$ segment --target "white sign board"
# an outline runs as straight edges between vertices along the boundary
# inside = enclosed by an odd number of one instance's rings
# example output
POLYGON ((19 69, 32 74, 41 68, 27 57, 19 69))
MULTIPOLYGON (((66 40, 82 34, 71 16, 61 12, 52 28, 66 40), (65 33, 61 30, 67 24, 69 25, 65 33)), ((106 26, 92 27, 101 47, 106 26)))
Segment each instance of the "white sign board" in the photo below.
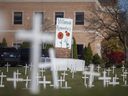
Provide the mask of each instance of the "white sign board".
POLYGON ((64 48, 66 48, 71 49, 72 39, 72 34, 73 20, 72 19, 62 18, 57 18, 56 31, 56 38, 55 47, 64 48))

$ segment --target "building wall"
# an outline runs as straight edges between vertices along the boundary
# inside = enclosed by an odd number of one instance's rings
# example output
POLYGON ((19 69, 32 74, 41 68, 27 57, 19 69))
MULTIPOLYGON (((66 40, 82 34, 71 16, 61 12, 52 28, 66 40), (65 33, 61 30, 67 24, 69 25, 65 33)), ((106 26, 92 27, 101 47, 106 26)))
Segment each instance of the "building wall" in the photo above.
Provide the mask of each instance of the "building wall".
MULTIPOLYGON (((1 41, 3 37, 7 37, 6 38, 9 44, 9 46, 12 46, 12 42, 16 42, 18 40, 15 40, 14 35, 15 31, 16 33, 18 29, 31 29, 32 19, 32 15, 33 17, 34 12, 44 12, 44 18, 46 18, 48 20, 49 24, 53 25, 53 27, 46 31, 55 32, 55 12, 64 12, 64 17, 67 18, 72 18, 74 22, 73 29, 73 36, 75 37, 77 44, 83 44, 84 46, 87 45, 90 40, 89 36, 88 35, 87 36, 88 32, 86 32, 84 26, 86 26, 86 18, 85 21, 85 25, 75 25, 75 12, 85 12, 85 17, 88 16, 89 16, 89 12, 94 9, 95 9, 96 5, 96 3, 94 2, 42 2, 22 2, 5 2, 7 3, 1 2, 0 5, 0 9, 4 12, 6 19, 7 22, 5 28, 6 26, 6 30, 10 31, 9 32, 5 34, 0 35, 0 39, 1 41), (13 22, 13 12, 16 12, 14 11, 19 11, 23 12, 23 24, 21 25, 14 25, 13 22)), ((94 43, 92 48, 96 49, 94 48, 95 45, 94 43)), ((96 51, 93 52, 96 53, 96 51)))

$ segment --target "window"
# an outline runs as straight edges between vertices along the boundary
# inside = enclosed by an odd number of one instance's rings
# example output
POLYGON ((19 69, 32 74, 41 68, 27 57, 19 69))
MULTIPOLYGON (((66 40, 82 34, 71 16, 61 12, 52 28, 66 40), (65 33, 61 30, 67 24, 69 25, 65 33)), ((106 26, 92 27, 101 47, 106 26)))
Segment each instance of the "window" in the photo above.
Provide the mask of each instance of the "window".
POLYGON ((75 17, 75 24, 78 25, 84 25, 84 12, 76 12, 75 17))
POLYGON ((57 18, 64 18, 64 12, 55 12, 55 25, 56 23, 57 18))
POLYGON ((23 22, 22 23, 23 19, 23 13, 21 12, 14 12, 14 20, 13 24, 22 24, 23 22))

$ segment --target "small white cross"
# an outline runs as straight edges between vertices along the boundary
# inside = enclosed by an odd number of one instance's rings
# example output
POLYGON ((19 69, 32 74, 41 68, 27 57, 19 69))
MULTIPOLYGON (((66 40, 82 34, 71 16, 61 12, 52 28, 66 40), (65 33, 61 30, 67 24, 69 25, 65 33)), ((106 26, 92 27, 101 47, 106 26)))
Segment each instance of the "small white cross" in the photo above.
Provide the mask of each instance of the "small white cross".
POLYGON ((97 67, 97 71, 100 72, 100 68, 101 68, 99 64, 97 67))
POLYGON ((38 72, 38 64, 40 63, 41 51, 41 43, 53 43, 54 41, 54 36, 50 34, 46 33, 41 33, 41 29, 40 27, 42 19, 41 16, 42 18, 41 14, 35 14, 33 17, 33 24, 32 28, 33 27, 31 31, 27 32, 29 31, 22 30, 18 32, 17 33, 16 35, 17 39, 22 39, 26 41, 30 41, 32 43, 31 46, 31 56, 30 54, 31 58, 32 65, 31 76, 31 82, 30 89, 31 93, 35 94, 39 93, 39 87, 37 83, 38 83, 36 76, 38 72))
POLYGON ((61 88, 64 89, 71 89, 71 87, 68 87, 67 80, 65 83, 65 86, 61 88))
POLYGON ((84 86, 87 87, 87 80, 88 78, 85 74, 84 77, 82 77, 84 80, 84 86))
POLYGON ((13 74, 13 78, 7 78, 7 81, 13 81, 13 85, 16 90, 17 84, 17 82, 20 81, 22 82, 24 80, 21 78, 17 78, 17 75, 15 71, 13 74))
POLYGON ((23 81, 27 82, 25 84, 25 88, 28 89, 28 85, 31 80, 31 79, 28 78, 28 75, 25 80, 24 78, 23 81))
POLYGON ((62 75, 64 80, 65 80, 66 75, 68 75, 66 72, 65 70, 63 73, 60 74, 62 75))
POLYGON ((107 73, 104 69, 103 73, 103 77, 100 77, 97 79, 102 80, 103 80, 103 86, 106 87, 106 86, 109 82, 111 78, 112 77, 107 77, 106 74, 107 73))
POLYGON ((112 71, 113 75, 115 72, 115 68, 116 68, 114 64, 112 67, 112 71))
POLYGON ((128 86, 127 81, 126 79, 124 82, 124 85, 121 86, 127 87, 128 86))
POLYGON ((19 74, 20 76, 21 74, 17 68, 16 74, 16 78, 19 78, 19 74))
POLYGON ((107 75, 109 76, 111 71, 111 69, 109 68, 105 71, 107 71, 107 75))
POLYGON ((9 71, 9 67, 10 65, 8 63, 7 61, 6 68, 7 73, 9 71))
POLYGON ((29 67, 26 63, 25 68, 24 72, 26 76, 27 74, 27 72, 29 67))
POLYGON ((0 87, 4 87, 3 82, 3 78, 7 76, 2 73, 4 72, 1 72, 0 79, 1 77, 0 82, 0 87))
POLYGON ((57 81, 60 83, 60 88, 62 88, 63 82, 66 80, 62 78, 62 76, 59 77, 61 78, 57 81))
POLYGON ((90 64, 90 71, 85 71, 84 74, 89 76, 89 82, 88 87, 90 88, 94 86, 93 84, 92 86, 92 84, 94 80, 94 76, 100 76, 100 73, 96 72, 94 72, 94 65, 92 64, 90 64))
POLYGON ((127 77, 128 73, 126 69, 123 73, 122 75, 121 73, 121 75, 123 79, 123 83, 127 77))
POLYGON ((122 68, 122 72, 124 72, 125 68, 124 64, 121 68, 122 68))
POLYGON ((43 76, 43 81, 39 81, 39 84, 43 84, 44 89, 46 89, 46 84, 51 84, 51 81, 46 81, 46 76, 43 76))
POLYGON ((116 74, 115 77, 112 78, 112 82, 109 82, 109 84, 115 86, 115 85, 119 85, 119 82, 116 81, 119 79, 116 74))
POLYGON ((39 70, 41 73, 42 78, 44 75, 45 69, 43 68, 39 70))

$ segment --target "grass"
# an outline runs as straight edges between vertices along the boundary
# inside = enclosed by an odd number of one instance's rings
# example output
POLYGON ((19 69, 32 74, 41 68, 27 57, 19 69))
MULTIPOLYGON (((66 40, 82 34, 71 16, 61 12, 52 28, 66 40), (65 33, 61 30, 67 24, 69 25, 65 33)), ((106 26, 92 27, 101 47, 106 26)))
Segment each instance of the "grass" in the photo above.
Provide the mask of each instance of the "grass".
MULTIPOLYGON (((38 95, 34 95, 30 94, 29 90, 27 89, 22 89, 25 87, 25 83, 23 82, 18 82, 17 87, 17 89, 14 89, 13 86, 13 82, 7 82, 5 78, 4 79, 4 83, 5 87, 4 88, 0 88, 0 96, 128 96, 128 87, 124 87, 120 86, 123 85, 121 78, 122 79, 121 77, 120 81, 120 85, 116 86, 114 86, 114 87, 110 85, 109 87, 104 88, 102 82, 102 81, 95 80, 94 85, 96 86, 92 88, 86 88, 84 85, 81 72, 77 72, 76 74, 75 72, 75 78, 72 79, 71 77, 71 73, 68 73, 68 77, 67 75, 66 79, 68 82, 68 86, 70 86, 73 88, 69 89, 53 89, 53 88, 49 86, 48 85, 46 89, 43 89, 43 88, 41 85, 40 92, 38 95)), ((19 77, 26 78, 26 76, 24 74, 24 68, 22 67, 11 67, 10 66, 9 71, 7 74, 6 69, 5 67, 1 67, 0 69, 3 73, 7 75, 7 77, 12 77, 12 73, 18 69, 23 74, 19 77)), ((51 80, 51 73, 46 71, 46 73, 45 74, 48 80, 51 80)), ((119 77, 121 73, 121 69, 116 69, 116 73, 117 73, 119 77)))

